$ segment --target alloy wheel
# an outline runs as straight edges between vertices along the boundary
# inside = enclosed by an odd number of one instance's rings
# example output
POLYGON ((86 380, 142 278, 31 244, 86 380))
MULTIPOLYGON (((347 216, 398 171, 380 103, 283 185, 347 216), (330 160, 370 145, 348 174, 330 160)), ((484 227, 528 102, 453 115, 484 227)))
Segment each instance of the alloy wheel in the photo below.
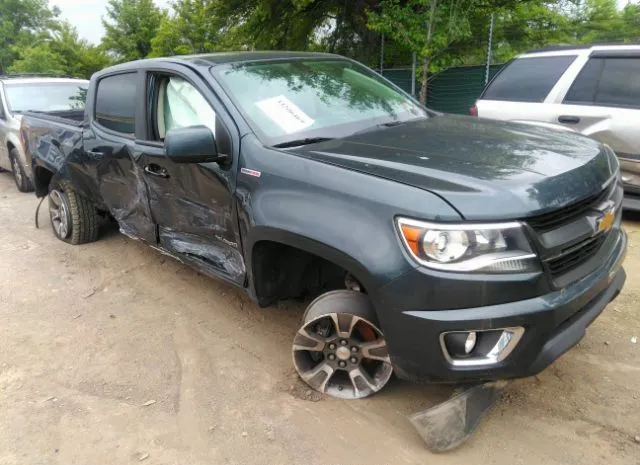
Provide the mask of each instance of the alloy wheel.
POLYGON ((300 376, 309 386, 318 391, 342 399, 355 399, 367 397, 381 390, 388 383, 393 371, 386 342, 382 333, 374 324, 362 317, 346 313, 330 313, 306 322, 298 331, 293 342, 293 356, 295 368, 300 376))

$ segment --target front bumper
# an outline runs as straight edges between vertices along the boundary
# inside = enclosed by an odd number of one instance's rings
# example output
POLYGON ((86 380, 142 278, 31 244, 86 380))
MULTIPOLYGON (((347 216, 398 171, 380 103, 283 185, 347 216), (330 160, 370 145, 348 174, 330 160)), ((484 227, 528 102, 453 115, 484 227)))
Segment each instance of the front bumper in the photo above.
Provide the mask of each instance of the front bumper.
MULTIPOLYGON (((540 372, 582 339, 588 326, 622 290, 626 277, 622 264, 627 250, 627 237, 621 229, 614 251, 602 263, 598 269, 581 280, 562 289, 540 296, 512 302, 473 308, 458 308, 450 310, 414 310, 390 312, 379 309, 382 328, 385 333, 395 371, 399 377, 418 382, 475 382, 531 376, 540 372), (498 329, 522 326, 526 330, 518 344, 504 360, 487 366, 455 366, 445 358, 440 343, 440 336, 443 332, 498 329)), ((389 300, 400 295, 392 289, 383 289, 380 298, 387 308, 398 308, 400 302, 389 300)), ((506 295, 513 296, 512 285, 506 278, 503 284, 506 295)), ((402 288, 402 283, 395 282, 392 287, 402 288)))

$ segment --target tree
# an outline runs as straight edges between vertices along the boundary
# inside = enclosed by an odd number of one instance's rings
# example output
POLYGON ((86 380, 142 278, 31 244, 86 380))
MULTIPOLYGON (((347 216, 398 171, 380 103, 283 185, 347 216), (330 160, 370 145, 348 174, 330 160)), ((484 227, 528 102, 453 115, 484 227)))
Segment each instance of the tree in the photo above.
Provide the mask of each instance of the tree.
POLYGON ((32 43, 39 38, 54 25, 60 9, 49 7, 48 0, 1 0, 0 5, 0 72, 3 72, 10 67, 13 62, 18 56, 19 48, 15 45, 32 43))
POLYGON ((629 3, 623 10, 622 17, 624 32, 624 37, 627 42, 640 42, 640 3, 633 4, 629 3))
POLYGON ((144 58, 151 52, 151 41, 155 36, 165 13, 153 3, 153 0, 109 0, 107 8, 107 18, 102 20, 105 30, 105 34, 102 43, 106 50, 113 52, 120 61, 129 61, 144 58))
POLYGON ((65 75, 84 78, 88 78, 95 72, 109 65, 111 60, 109 56, 99 47, 90 44, 85 40, 79 39, 77 30, 67 22, 62 22, 56 25, 56 29, 43 34, 39 39, 27 46, 15 46, 18 58, 9 69, 11 72, 32 73, 43 73, 57 75, 65 75))
POLYGON ((90 44, 86 40, 80 39, 76 29, 67 22, 62 22, 57 31, 52 32, 53 39, 49 42, 51 50, 62 58, 64 64, 65 74, 76 77, 88 78, 94 73, 102 69, 111 63, 111 59, 101 47, 90 44))
POLYGON ((53 51, 48 42, 41 42, 33 46, 22 50, 19 59, 15 60, 8 70, 10 73, 36 73, 40 74, 65 75, 65 64, 63 58, 57 53, 53 51))
POLYGON ((369 26, 404 45, 417 54, 422 66, 422 83, 420 93, 420 101, 426 104, 428 78, 431 61, 437 56, 444 51, 454 42, 470 35, 469 13, 476 4, 476 0, 381 0, 378 11, 369 11, 369 26))
POLYGON ((624 40, 625 31, 623 25, 623 20, 617 8, 617 4, 616 0, 573 0, 575 4, 574 12, 570 16, 574 36, 577 42, 588 44, 599 42, 614 42, 624 40))
POLYGON ((367 27, 367 10, 378 8, 379 0, 217 0, 215 11, 222 22, 221 33, 226 43, 236 48, 288 50, 319 50, 347 55, 364 63, 372 65, 378 62, 380 38, 379 34, 367 27))
POLYGON ((221 36, 219 32, 222 26, 219 16, 216 11, 217 2, 213 0, 176 0, 172 7, 173 11, 162 19, 156 35, 152 40, 152 49, 151 56, 163 56, 210 52, 220 50, 223 45, 221 36))

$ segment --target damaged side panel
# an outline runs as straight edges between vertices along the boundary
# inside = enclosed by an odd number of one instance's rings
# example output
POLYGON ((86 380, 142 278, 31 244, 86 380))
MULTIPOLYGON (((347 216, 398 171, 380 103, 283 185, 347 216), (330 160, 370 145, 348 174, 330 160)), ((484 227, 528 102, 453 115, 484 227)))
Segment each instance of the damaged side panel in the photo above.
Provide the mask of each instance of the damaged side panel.
POLYGON ((160 245, 172 254, 176 255, 209 276, 224 278, 235 283, 241 282, 244 278, 245 270, 243 258, 237 251, 230 247, 215 247, 201 237, 196 235, 178 232, 167 228, 159 228, 160 245))
POLYGON ((216 163, 177 163, 169 159, 161 147, 145 147, 141 159, 142 166, 160 167, 165 175, 161 177, 149 175, 145 177, 148 188, 150 209, 152 216, 159 229, 159 238, 161 247, 187 261, 206 274, 223 278, 243 286, 245 278, 245 268, 239 232, 234 224, 235 218, 234 206, 231 195, 233 180, 231 170, 222 168, 216 163))
POLYGON ((71 156, 66 160, 75 186, 82 186, 86 192, 82 193, 93 199, 98 199, 100 204, 114 217, 123 233, 129 236, 155 244, 156 240, 155 226, 152 220, 142 169, 137 162, 134 142, 120 138, 95 137, 92 131, 85 131, 84 150, 76 152, 81 156, 71 156))

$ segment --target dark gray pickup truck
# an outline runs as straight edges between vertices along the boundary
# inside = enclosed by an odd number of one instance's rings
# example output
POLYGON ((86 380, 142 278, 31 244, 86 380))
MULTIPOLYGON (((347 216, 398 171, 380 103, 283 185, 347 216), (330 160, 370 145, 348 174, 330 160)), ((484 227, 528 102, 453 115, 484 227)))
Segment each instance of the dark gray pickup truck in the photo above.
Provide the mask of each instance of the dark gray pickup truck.
POLYGON ((144 60, 108 68, 92 77, 84 115, 24 114, 21 131, 34 163, 34 182, 37 196, 47 196, 54 233, 66 243, 81 244, 97 240, 100 215, 114 217, 124 234, 145 242, 204 272, 242 288, 263 307, 288 298, 313 298, 292 344, 294 366, 312 388, 340 398, 360 398, 381 390, 393 374, 416 381, 471 382, 529 376, 545 368, 582 338, 587 327, 621 291, 626 277, 622 265, 628 243, 621 227, 622 187, 618 161, 610 148, 582 136, 533 126, 434 114, 396 87, 358 63, 335 55, 274 52, 253 52, 144 60))

